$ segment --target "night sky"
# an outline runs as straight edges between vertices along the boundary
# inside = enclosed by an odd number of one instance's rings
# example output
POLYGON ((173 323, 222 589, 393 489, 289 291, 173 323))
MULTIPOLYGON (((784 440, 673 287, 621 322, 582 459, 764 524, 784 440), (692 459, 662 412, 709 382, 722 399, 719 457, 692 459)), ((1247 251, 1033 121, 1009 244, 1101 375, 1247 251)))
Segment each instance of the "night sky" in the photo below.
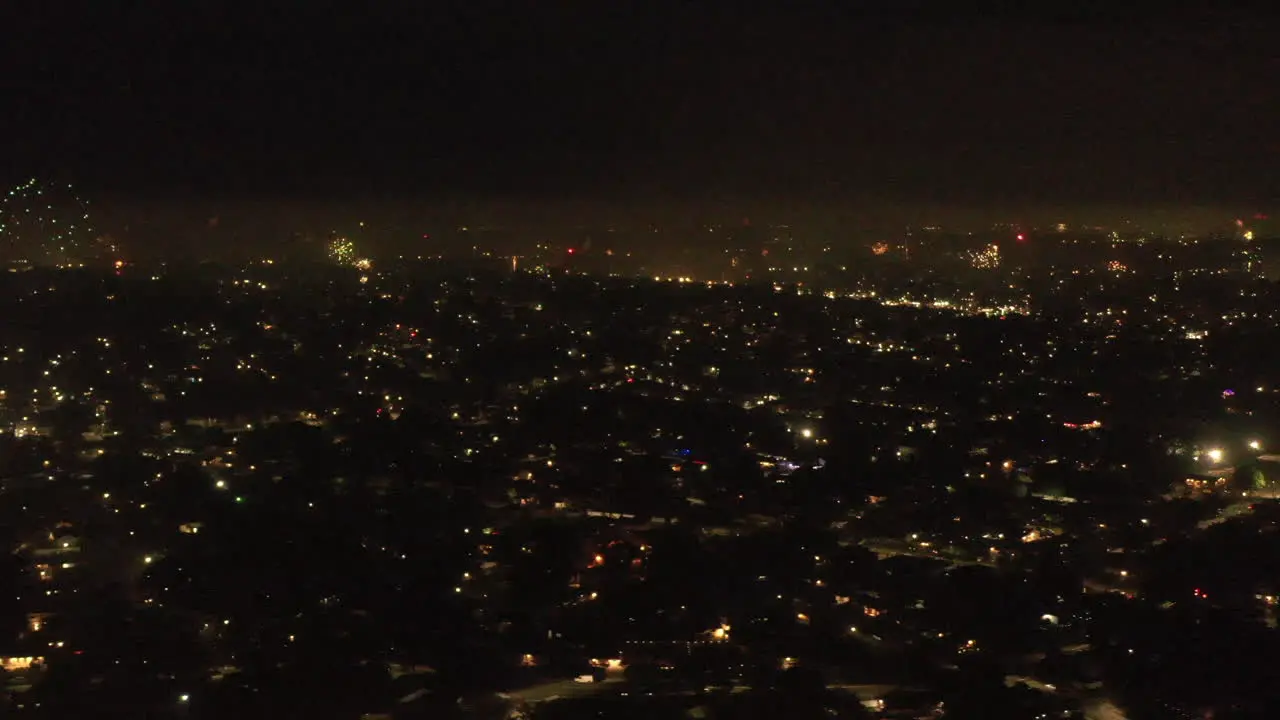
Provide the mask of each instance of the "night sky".
POLYGON ((214 198, 253 202, 394 199, 430 202, 691 203, 894 203, 968 206, 1079 205, 1267 207, 1279 197, 1280 35, 1272 18, 1222 13, 1164 18, 1086 9, 1057 14, 1002 13, 981 17, 921 11, 942 3, 831 4, 806 12, 743 10, 762 3, 708 3, 693 11, 669 2, 429 2, 414 3, 235 3, 188 0, 176 3, 7 3, 0 16, 4 92, 2 180, 56 175, 100 197, 162 203, 214 198))

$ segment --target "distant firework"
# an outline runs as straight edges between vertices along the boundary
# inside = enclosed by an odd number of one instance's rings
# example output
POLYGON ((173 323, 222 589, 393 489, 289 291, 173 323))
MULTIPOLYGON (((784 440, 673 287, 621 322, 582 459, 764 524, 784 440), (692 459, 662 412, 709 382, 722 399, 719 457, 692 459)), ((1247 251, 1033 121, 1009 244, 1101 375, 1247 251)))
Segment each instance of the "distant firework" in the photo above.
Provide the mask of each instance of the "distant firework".
POLYGON ((883 255, 887 253, 889 249, 889 245, 883 242, 878 242, 871 246, 871 250, 873 254, 878 255, 883 255))
POLYGON ((971 266, 978 269, 995 269, 999 267, 1000 263, 1000 254, 998 245, 992 244, 979 251, 971 252, 969 258, 971 266))
POLYGON ((329 242, 328 251, 330 260, 339 265, 352 267, 362 271, 369 271, 372 267, 372 260, 357 255, 355 244, 345 237, 336 237, 329 242))
POLYGON ((356 260, 354 243, 347 239, 342 237, 338 237, 330 241, 328 249, 328 253, 331 260, 340 265, 350 265, 356 260))
POLYGON ((96 253, 95 234, 89 222, 88 204, 79 198, 70 185, 47 185, 32 179, 8 191, 0 200, 0 258, 10 262, 21 261, 42 265, 63 265, 79 263, 86 259, 86 255, 96 253))

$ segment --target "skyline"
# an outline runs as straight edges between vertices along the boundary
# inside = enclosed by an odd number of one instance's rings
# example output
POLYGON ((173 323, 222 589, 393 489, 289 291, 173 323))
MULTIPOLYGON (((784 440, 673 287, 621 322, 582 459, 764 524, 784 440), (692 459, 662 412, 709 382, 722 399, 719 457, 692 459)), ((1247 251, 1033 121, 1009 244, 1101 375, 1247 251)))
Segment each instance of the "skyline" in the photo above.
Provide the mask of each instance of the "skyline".
POLYGON ((981 19, 873 3, 806 11, 689 9, 667 12, 638 4, 513 9, 504 3, 399 5, 347 15, 314 8, 241 15, 213 3, 126 10, 72 4, 30 9, 6 23, 15 39, 0 51, 18 101, 0 123, 6 137, 21 139, 0 164, 0 178, 12 185, 32 177, 73 183, 121 228, 172 216, 215 217, 268 203, 275 217, 313 216, 333 208, 394 207, 399 215, 423 214, 511 224, 551 215, 557 225, 626 221, 673 223, 751 216, 767 221, 838 225, 973 224, 974 220, 1100 222, 1122 218, 1204 226, 1274 209, 1280 189, 1272 168, 1280 149, 1267 124, 1280 108, 1269 86, 1271 18, 1208 12, 1153 18, 1088 3, 1070 12, 1005 12, 981 19))
POLYGON ((88 239, 98 238, 120 248, 127 259, 208 259, 270 255, 297 237, 323 238, 333 234, 359 239, 364 250, 377 256, 458 251, 465 236, 461 228, 477 231, 475 242, 511 249, 546 243, 571 246, 599 233, 621 232, 633 242, 644 234, 646 247, 665 250, 715 250, 724 246, 743 226, 784 228, 803 245, 823 245, 838 250, 865 249, 875 243, 900 241, 911 234, 931 230, 993 238, 1025 231, 1033 234, 1033 244, 1054 243, 1098 230, 1159 238, 1233 236, 1244 226, 1256 232, 1259 240, 1274 238, 1272 215, 1244 207, 1181 206, 1167 207, 1104 205, 1071 208, 1010 204, 1002 209, 885 201, 839 204, 721 201, 711 202, 656 203, 559 200, 538 202, 477 198, 425 198, 420 200, 337 198, 327 201, 271 198, 229 199, 194 197, 175 199, 108 197, 82 197, 86 204, 33 209, 59 222, 79 219, 80 210, 87 209, 88 239))

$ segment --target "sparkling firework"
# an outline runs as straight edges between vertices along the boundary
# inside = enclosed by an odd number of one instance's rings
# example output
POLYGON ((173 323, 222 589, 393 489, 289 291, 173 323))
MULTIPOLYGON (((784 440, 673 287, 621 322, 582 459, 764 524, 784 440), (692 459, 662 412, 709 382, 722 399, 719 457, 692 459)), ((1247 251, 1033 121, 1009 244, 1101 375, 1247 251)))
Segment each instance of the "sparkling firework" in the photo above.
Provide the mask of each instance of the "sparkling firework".
POLYGON ((978 269, 995 269, 999 267, 1000 263, 1000 254, 998 245, 991 244, 980 251, 971 252, 969 259, 971 266, 978 269))
POLYGON ((23 261, 34 264, 66 265, 81 262, 95 247, 95 234, 89 222, 88 204, 79 198, 70 185, 47 185, 32 179, 10 190, 0 198, 0 258, 10 262, 23 261))
POLYGON ((352 265, 356 259, 354 244, 346 238, 342 237, 337 237, 330 242, 328 250, 330 259, 340 265, 352 265))

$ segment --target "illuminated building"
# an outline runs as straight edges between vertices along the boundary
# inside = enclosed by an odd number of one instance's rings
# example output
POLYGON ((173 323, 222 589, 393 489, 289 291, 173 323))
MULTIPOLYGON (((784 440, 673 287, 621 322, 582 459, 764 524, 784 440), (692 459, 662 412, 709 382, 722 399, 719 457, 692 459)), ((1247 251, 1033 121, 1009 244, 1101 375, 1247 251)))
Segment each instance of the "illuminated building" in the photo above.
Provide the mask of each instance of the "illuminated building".
POLYGON ((0 658, 0 667, 7 671, 12 672, 31 668, 31 667, 44 664, 44 658, 36 656, 16 656, 0 658))

